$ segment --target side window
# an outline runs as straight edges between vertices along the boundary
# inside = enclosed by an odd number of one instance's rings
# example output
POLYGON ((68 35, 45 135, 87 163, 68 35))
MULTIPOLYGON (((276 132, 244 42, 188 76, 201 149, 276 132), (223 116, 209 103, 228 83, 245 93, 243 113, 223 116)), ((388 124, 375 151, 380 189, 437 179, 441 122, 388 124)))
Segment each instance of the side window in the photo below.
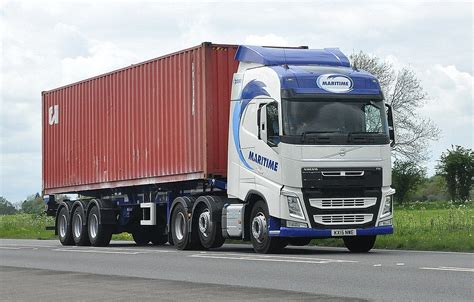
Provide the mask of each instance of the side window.
POLYGON ((267 112, 266 111, 267 119, 267 139, 270 146, 277 146, 280 141, 279 129, 278 112, 278 105, 276 102, 272 102, 274 103, 271 103, 266 106, 267 112))
POLYGON ((383 131, 381 121, 381 110, 375 106, 370 104, 367 104, 364 109, 365 115, 365 130, 366 132, 370 132, 379 133, 383 131))

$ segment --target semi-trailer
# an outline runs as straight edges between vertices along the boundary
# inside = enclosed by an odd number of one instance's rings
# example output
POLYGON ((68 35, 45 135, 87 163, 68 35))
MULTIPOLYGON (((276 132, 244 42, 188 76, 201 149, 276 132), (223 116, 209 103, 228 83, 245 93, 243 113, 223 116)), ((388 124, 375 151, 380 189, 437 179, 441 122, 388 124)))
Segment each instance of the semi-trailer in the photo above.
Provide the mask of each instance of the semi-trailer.
POLYGON ((250 241, 257 253, 270 253, 291 245, 305 245, 315 238, 341 237, 350 252, 367 252, 373 247, 377 235, 392 234, 393 210, 391 180, 391 147, 395 140, 391 107, 385 103, 380 84, 374 76, 351 65, 349 59, 337 48, 311 49, 307 47, 271 47, 206 43, 42 93, 43 179, 46 212, 55 218, 55 231, 63 245, 80 245, 107 246, 113 234, 129 232, 137 244, 171 244, 180 249, 200 249, 219 248, 227 238, 250 241), (59 201, 57 194, 76 194, 77 198, 59 201))

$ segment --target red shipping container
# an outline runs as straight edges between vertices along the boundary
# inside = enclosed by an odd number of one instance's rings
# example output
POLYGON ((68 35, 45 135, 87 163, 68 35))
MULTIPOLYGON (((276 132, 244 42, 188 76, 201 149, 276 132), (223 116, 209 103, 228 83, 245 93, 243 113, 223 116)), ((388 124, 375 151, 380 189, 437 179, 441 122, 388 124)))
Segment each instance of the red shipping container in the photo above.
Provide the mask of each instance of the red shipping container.
POLYGON ((233 59, 238 46, 204 43, 198 46, 161 57, 46 92, 42 93, 43 169, 43 194, 53 194, 159 183, 204 179, 212 175, 226 176, 228 127, 232 75, 237 69, 239 63, 233 59))

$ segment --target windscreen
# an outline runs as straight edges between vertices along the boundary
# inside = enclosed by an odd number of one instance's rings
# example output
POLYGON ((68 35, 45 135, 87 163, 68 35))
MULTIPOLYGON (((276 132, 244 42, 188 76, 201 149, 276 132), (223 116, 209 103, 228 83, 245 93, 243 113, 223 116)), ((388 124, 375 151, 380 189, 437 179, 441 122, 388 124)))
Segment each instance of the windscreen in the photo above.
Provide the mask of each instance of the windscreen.
POLYGON ((350 135, 355 135, 378 136, 388 137, 388 128, 384 104, 383 101, 342 99, 321 100, 319 99, 285 99, 282 101, 283 129, 283 135, 292 136, 302 136, 323 134, 329 136, 332 134, 339 136, 347 136, 350 140, 350 135))

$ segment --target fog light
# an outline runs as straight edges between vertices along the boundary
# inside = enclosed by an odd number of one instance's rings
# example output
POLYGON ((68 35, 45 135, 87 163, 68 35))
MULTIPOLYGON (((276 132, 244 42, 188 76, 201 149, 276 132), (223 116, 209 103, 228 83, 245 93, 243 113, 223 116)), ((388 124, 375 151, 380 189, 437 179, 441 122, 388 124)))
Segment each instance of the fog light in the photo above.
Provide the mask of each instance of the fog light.
POLYGON ((387 226, 392 225, 392 219, 387 219, 389 220, 386 220, 379 222, 379 226, 387 226))
POLYGON ((305 223, 292 221, 287 221, 286 224, 287 227, 292 228, 306 228, 309 226, 305 223))

